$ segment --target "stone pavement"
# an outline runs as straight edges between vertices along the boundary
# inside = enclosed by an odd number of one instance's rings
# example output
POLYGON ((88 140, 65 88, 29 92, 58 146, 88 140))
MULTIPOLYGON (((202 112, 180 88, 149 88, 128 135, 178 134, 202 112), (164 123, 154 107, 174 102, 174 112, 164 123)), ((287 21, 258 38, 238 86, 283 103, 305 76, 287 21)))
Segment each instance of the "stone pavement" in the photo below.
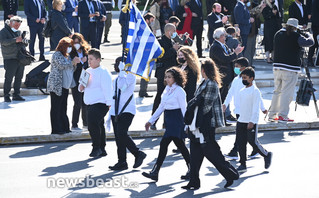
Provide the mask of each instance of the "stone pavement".
MULTIPOLYGON (((49 96, 44 95, 35 89, 22 89, 22 95, 25 95, 26 101, 22 102, 3 103, 3 97, 0 98, 0 118, 1 122, 0 126, 0 144, 34 143, 37 142, 63 141, 90 139, 88 132, 84 131, 81 133, 72 133, 65 135, 50 135, 50 101, 49 96)), ((319 127, 319 123, 315 111, 313 102, 307 107, 298 107, 297 111, 294 111, 294 102, 291 102, 291 108, 290 117, 296 120, 294 123, 265 123, 264 116, 261 112, 259 129, 266 131, 280 130, 301 129, 311 129, 319 127)), ((145 132, 144 125, 151 116, 152 105, 156 92, 151 92, 156 90, 156 79, 152 78, 149 88, 149 93, 153 95, 153 98, 139 98, 135 92, 137 108, 137 113, 130 128, 130 134, 134 137, 161 136, 165 131, 161 130, 145 132)), ((108 68, 112 73, 115 78, 113 63, 116 57, 121 56, 120 31, 120 26, 116 17, 114 17, 112 22, 113 24, 110 31, 109 39, 111 43, 101 45, 102 59, 102 66, 108 68)), ((263 61, 260 53, 256 58, 254 65, 256 68, 256 81, 262 92, 266 108, 269 107, 273 89, 273 81, 272 66, 263 61)), ((317 68, 312 68, 311 71, 314 81, 315 87, 319 90, 319 73, 317 68)), ((0 95, 2 95, 2 90, 4 79, 4 67, 0 64, 0 95)), ((49 39, 45 40, 45 55, 47 59, 51 58, 52 52, 49 52, 49 39)), ((73 102, 71 94, 68 103, 68 115, 71 120, 73 102)), ((217 132, 234 132, 235 128, 234 126, 219 128, 217 132)), ((37 62, 25 68, 25 75, 40 63, 37 62)), ((21 26, 21 30, 28 30, 25 18, 21 26)), ((106 138, 114 138, 113 133, 108 133, 106 138)), ((161 118, 157 125, 160 129, 163 121, 161 118)), ((208 56, 208 51, 204 50, 204 56, 208 56)), ((36 54, 35 58, 39 59, 39 54, 36 54)), ((0 23, 0 28, 3 28, 3 23, 0 23)), ((136 91, 140 88, 137 83, 136 91)), ((4 60, 0 60, 2 65, 4 60)), ((36 51, 38 51, 36 42, 36 51)), ((197 47, 193 46, 194 50, 197 47)), ((0 59, 3 57, 0 54, 0 59)))

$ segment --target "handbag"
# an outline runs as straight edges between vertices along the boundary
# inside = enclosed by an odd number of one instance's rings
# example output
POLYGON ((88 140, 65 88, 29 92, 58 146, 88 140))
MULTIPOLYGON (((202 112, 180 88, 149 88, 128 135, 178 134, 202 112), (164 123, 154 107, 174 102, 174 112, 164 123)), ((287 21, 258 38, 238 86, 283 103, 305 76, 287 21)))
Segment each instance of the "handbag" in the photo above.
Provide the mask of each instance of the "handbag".
POLYGON ((29 65, 36 60, 35 59, 25 48, 26 47, 21 47, 19 51, 18 50, 18 55, 17 57, 20 64, 24 66, 29 65))

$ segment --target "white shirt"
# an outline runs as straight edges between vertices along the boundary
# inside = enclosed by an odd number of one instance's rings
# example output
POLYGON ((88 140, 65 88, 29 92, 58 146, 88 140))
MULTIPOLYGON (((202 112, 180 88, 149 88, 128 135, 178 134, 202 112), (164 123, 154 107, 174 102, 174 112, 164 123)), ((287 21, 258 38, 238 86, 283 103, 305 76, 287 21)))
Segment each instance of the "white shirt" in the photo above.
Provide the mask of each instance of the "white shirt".
POLYGON ((302 18, 304 14, 303 10, 302 3, 298 4, 295 0, 295 2, 299 9, 301 13, 302 18))
POLYGON ((101 66, 98 67, 94 69, 93 68, 89 68, 86 70, 90 75, 87 87, 84 90, 84 103, 88 105, 90 105, 98 103, 103 103, 109 106, 112 104, 112 100, 113 95, 112 88, 112 78, 110 72, 105 68, 101 68, 101 66))
MULTIPOLYGON (((118 79, 117 82, 117 87, 118 91, 120 88, 121 92, 119 106, 118 113, 120 113, 123 107, 133 93, 133 97, 123 112, 124 113, 125 112, 130 113, 134 115, 136 114, 136 104, 134 95, 134 91, 136 82, 136 76, 130 73, 126 74, 126 72, 125 71, 121 71, 119 75, 113 82, 113 90, 112 95, 115 95, 115 87, 116 79, 118 79)), ((110 114, 114 116, 115 116, 115 100, 113 99, 112 101, 112 105, 110 110, 110 114)), ((120 92, 116 91, 118 92, 117 94, 120 92)))
POLYGON ((261 94, 258 88, 253 83, 253 85, 247 88, 246 87, 242 88, 239 92, 239 96, 240 114, 238 121, 242 123, 247 123, 251 122, 255 124, 257 124, 259 119, 259 114, 260 104, 262 100, 261 94))
MULTIPOLYGON (((234 113, 236 114, 240 114, 240 110, 239 95, 239 91, 246 86, 242 83, 242 79, 239 74, 237 77, 235 77, 228 92, 227 96, 224 102, 224 105, 227 107, 233 99, 234 103, 234 113)), ((260 108, 262 112, 266 110, 264 106, 263 100, 261 100, 260 108)), ((254 86, 255 85, 255 81, 253 81, 254 86)))
POLYGON ((185 115, 187 102, 186 101, 186 93, 183 88, 174 83, 171 87, 167 85, 161 97, 161 102, 159 106, 152 116, 150 120, 148 121, 152 124, 156 123, 155 122, 165 110, 181 109, 183 117, 185 115))

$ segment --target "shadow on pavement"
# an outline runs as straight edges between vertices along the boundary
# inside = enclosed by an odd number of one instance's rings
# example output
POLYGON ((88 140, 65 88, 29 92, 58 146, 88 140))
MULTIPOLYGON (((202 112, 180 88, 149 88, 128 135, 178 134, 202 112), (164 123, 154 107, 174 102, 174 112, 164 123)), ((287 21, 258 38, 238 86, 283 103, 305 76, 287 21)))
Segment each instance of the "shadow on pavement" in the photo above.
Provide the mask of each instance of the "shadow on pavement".
POLYGON ((166 185, 157 186, 156 182, 142 183, 140 184, 148 184, 148 187, 141 191, 140 192, 133 189, 124 189, 127 191, 131 192, 130 198, 131 197, 153 197, 161 195, 175 191, 175 188, 171 186, 185 182, 183 181, 179 181, 181 182, 177 182, 166 185))
MULTIPOLYGON (((43 95, 39 97, 40 96, 23 96, 23 95, 21 96, 27 100, 23 101, 16 101, 8 102, 4 102, 4 97, 0 97, 3 98, 3 102, 0 102, 0 109, 8 109, 13 108, 13 105, 17 105, 22 104, 28 102, 33 102, 38 100, 42 100, 50 96, 46 95, 43 95)), ((12 94, 10 95, 12 96, 12 94)), ((10 98, 12 99, 12 97, 10 98)))
POLYGON ((72 193, 74 192, 70 193, 67 195, 63 196, 63 198, 79 198, 77 197, 86 198, 93 198, 91 197, 98 198, 102 198, 109 197, 110 195, 110 193, 94 193, 90 194, 78 193, 72 193))

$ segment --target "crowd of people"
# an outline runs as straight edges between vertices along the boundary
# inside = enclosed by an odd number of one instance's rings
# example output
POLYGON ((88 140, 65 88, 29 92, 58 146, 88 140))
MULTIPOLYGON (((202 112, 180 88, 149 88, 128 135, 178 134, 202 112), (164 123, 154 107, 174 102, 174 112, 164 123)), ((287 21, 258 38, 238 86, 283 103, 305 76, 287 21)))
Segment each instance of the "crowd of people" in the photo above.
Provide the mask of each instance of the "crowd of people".
MULTIPOLYGON (((207 1, 207 5, 212 5, 208 17, 209 57, 203 58, 202 51, 203 13, 201 0, 184 0, 179 1, 154 0, 149 12, 143 17, 164 50, 164 55, 156 61, 157 92, 154 100, 151 118, 145 123, 145 130, 157 130, 156 123, 163 113, 165 133, 161 139, 159 153, 152 171, 142 173, 145 177, 158 181, 160 169, 166 157, 169 144, 173 141, 185 160, 188 171, 180 178, 190 180, 184 189, 200 189, 199 172, 204 156, 211 162, 226 180, 225 188, 229 187, 240 177, 240 173, 247 171, 247 141, 253 148, 252 157, 259 153, 264 159, 266 170, 271 166, 272 153, 264 148, 257 139, 258 130, 259 112, 269 113, 264 106, 262 96, 255 82, 255 72, 252 66, 257 33, 260 23, 260 15, 264 18, 264 43, 267 54, 267 62, 273 63, 275 86, 268 121, 294 121, 288 118, 289 109, 301 64, 300 60, 302 47, 318 47, 310 33, 297 33, 298 25, 305 25, 312 16, 297 0, 288 8, 291 15, 284 27, 281 27, 282 17, 282 4, 276 0, 257 1, 239 0, 227 5, 224 1, 207 1), (228 119, 237 121, 234 148, 224 156, 215 138, 215 128, 224 127, 228 119), (238 159, 239 152, 240 166, 235 168, 224 158, 238 159), (229 105, 233 101, 236 118, 232 116, 229 105), (186 147, 185 140, 187 136, 190 140, 190 150, 186 147), (197 52, 190 47, 195 38, 197 52), (303 18, 299 18, 298 12, 303 18)), ((24 48, 29 44, 30 53, 34 56, 34 43, 37 34, 39 40, 40 60, 45 60, 42 30, 47 19, 51 20, 53 31, 50 40, 50 49, 54 51, 51 60, 51 71, 48 77, 47 89, 50 94, 51 109, 50 114, 52 134, 64 134, 80 129, 78 124, 81 111, 83 128, 87 128, 92 140, 92 150, 89 157, 102 157, 107 155, 105 147, 105 131, 104 118, 108 112, 113 126, 117 148, 118 162, 109 168, 113 170, 127 170, 126 148, 135 156, 134 168, 140 167, 147 155, 134 142, 127 133, 136 113, 134 90, 136 83, 136 76, 125 72, 122 58, 117 59, 113 69, 119 74, 113 82, 110 72, 100 64, 102 57, 99 48, 104 30, 104 41, 108 42, 108 30, 104 29, 105 24, 111 25, 109 19, 114 2, 107 0, 83 0, 79 2, 75 0, 52 0, 52 9, 47 17, 44 2, 40 0, 26 0, 24 6, 30 32, 30 42, 23 39, 19 28, 23 19, 7 11, 7 21, 0 33, 0 39, 4 61, 5 75, 4 93, 5 102, 11 102, 10 93, 12 80, 15 76, 13 100, 25 100, 20 95, 20 89, 24 68, 19 61, 17 54, 20 48, 24 48), (67 101, 70 88, 74 102, 71 125, 67 115, 67 101), (81 79, 82 73, 89 76, 88 80, 81 79)), ((144 82, 143 91, 138 94, 142 97, 147 97, 147 82, 144 82)), ((317 1, 313 1, 312 8, 314 14, 319 6, 317 1)), ((309 67, 313 55, 310 50, 308 60, 309 67)), ((317 25, 314 18, 313 31, 315 36, 317 25)))

